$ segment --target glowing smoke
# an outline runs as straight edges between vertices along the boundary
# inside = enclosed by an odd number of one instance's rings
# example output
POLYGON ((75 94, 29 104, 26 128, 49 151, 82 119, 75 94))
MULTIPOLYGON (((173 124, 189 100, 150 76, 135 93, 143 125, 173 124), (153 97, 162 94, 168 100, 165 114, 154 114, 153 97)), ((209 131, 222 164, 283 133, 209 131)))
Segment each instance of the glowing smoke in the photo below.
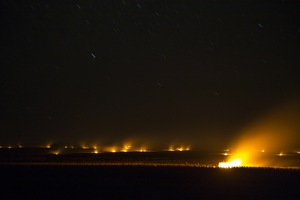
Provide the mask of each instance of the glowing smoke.
POLYGON ((250 126, 244 131, 242 131, 242 136, 238 140, 234 142, 231 149, 232 154, 228 158, 228 162, 236 159, 241 159, 243 163, 243 166, 266 166, 269 164, 261 158, 265 155, 263 154, 272 153, 286 151, 295 151, 299 144, 300 134, 300 106, 299 101, 296 103, 290 104, 275 110, 268 115, 264 117, 260 120, 250 126))

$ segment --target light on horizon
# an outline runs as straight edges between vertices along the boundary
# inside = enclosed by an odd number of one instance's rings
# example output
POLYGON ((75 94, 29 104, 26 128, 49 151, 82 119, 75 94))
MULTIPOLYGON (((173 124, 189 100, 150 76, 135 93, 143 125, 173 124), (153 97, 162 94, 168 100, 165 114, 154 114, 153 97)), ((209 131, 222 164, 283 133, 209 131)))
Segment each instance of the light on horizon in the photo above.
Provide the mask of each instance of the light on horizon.
POLYGON ((94 144, 93 149, 97 150, 95 149, 98 149, 98 147, 99 146, 95 145, 94 144))
POLYGON ((131 150, 132 146, 131 144, 125 144, 121 150, 123 152, 127 152, 131 150))
POLYGON ((54 155, 59 155, 61 153, 59 151, 50 152, 54 155))
POLYGON ((280 153, 276 155, 280 156, 284 156, 287 155, 282 152, 280 152, 280 153))
POLYGON ((171 146, 166 150, 169 151, 190 151, 191 148, 189 146, 185 147, 183 146, 175 147, 171 146))
POLYGON ((82 145, 81 148, 84 149, 89 149, 89 147, 84 145, 82 145))
POLYGON ((147 152, 147 150, 143 148, 142 148, 138 151, 141 152, 147 152))
POLYGON ((218 168, 227 168, 225 169, 230 168, 234 168, 243 166, 242 165, 242 160, 238 158, 239 159, 235 159, 231 161, 227 162, 220 162, 218 166, 220 167, 218 168))

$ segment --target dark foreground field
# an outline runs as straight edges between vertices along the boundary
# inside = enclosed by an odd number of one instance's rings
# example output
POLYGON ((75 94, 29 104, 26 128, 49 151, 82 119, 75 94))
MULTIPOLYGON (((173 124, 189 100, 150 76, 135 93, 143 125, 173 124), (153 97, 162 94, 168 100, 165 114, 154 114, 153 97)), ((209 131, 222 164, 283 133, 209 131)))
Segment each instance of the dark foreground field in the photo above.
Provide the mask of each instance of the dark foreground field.
POLYGON ((1 186, 0 189, 1 195, 1 199, 300 199, 300 170, 243 168, 235 169, 201 168, 179 167, 148 167, 126 166, 72 166, 60 165, 50 166, 44 165, 40 166, 24 165, 0 165, 1 186))

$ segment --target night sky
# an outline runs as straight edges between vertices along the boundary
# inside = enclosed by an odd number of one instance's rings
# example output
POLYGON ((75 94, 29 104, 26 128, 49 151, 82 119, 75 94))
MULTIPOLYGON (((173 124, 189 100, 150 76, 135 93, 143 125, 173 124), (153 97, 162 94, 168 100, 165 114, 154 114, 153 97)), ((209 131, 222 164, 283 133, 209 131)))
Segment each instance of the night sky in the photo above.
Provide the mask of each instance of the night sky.
POLYGON ((178 141, 200 147, 225 146, 246 126, 278 106, 297 99, 300 93, 300 1, 210 0, 53 0, 27 1, 1 0, 1 21, 0 122, 0 143, 41 143, 49 140, 64 143, 74 143, 87 140, 111 143, 131 139, 161 144, 168 144, 178 141))

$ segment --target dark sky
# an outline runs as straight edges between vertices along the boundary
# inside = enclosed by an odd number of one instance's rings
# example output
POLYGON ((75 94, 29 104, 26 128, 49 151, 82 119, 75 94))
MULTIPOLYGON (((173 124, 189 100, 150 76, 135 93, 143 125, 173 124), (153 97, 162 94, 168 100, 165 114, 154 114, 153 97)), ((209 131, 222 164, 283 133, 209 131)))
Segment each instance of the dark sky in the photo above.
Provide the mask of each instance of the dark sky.
POLYGON ((38 143, 49 140, 64 142, 78 142, 84 140, 97 140, 109 143, 130 138, 160 142, 171 141, 180 141, 200 145, 224 145, 239 133, 242 128, 278 105, 297 98, 300 93, 300 1, 278 1, 200 0, 65 0, 51 0, 27 1, 1 0, 1 51, 0 92, 1 98, 0 143, 19 142, 38 143))

